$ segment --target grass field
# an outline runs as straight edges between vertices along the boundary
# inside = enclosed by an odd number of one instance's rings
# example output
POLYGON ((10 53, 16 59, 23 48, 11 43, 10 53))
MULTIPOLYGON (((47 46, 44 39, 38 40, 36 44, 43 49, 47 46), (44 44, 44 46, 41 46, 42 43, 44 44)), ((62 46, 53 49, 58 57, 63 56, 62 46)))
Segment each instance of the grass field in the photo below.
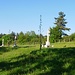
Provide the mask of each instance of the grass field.
POLYGON ((52 48, 44 48, 41 50, 39 50, 39 46, 38 45, 36 46, 21 46, 13 48, 11 47, 0 47, 0 75, 75 75, 75 43, 71 42, 67 42, 69 43, 55 43, 50 45, 54 45, 54 47, 52 48))
POLYGON ((75 47, 75 42, 60 42, 62 43, 58 42, 56 43, 51 44, 53 43, 50 44, 55 46, 54 47, 54 48, 58 48, 69 47, 75 47))

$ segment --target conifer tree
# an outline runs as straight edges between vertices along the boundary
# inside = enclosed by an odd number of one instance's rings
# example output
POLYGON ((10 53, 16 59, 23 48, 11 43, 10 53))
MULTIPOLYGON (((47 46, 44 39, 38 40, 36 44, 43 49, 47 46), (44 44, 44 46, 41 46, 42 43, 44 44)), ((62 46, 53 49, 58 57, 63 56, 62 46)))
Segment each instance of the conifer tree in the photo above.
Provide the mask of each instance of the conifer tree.
POLYGON ((70 28, 67 28, 66 25, 67 23, 65 18, 63 17, 67 16, 63 13, 65 12, 59 12, 59 16, 56 18, 55 19, 55 23, 54 23, 56 26, 52 28, 50 28, 50 41, 53 42, 58 42, 61 38, 62 40, 62 35, 67 35, 64 31, 68 30, 69 32, 70 28))
POLYGON ((66 25, 67 23, 65 18, 63 17, 67 16, 63 13, 65 12, 59 12, 59 16, 56 18, 55 19, 55 23, 54 24, 58 27, 60 32, 62 32, 62 35, 66 35, 68 34, 64 33, 64 30, 68 30, 69 32, 70 28, 67 28, 66 25))

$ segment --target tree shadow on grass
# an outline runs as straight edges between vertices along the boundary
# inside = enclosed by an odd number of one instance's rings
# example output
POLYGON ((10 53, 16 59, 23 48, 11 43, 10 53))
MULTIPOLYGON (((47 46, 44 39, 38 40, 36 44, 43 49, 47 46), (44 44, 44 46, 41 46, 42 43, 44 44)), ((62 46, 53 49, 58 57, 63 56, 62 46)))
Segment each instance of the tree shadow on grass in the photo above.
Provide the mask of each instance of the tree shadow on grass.
POLYGON ((18 50, 20 48, 25 48, 34 47, 32 46, 16 46, 12 47, 0 47, 0 55, 6 52, 13 50, 18 50))
POLYGON ((12 50, 16 50, 20 47, 0 47, 0 55, 6 52, 8 52, 12 50))
POLYGON ((8 52, 9 51, 8 47, 0 47, 0 54, 5 53, 3 52, 8 52))
MULTIPOLYGON (((75 61, 75 48, 60 48, 58 49, 54 49, 54 53, 57 54, 57 55, 52 63, 53 63, 52 68, 50 71, 43 73, 38 74, 41 75, 75 75, 75 63, 74 65, 75 61), (72 73, 72 71, 73 71, 73 72, 72 73)), ((51 63, 50 61, 49 65, 51 63)))
POLYGON ((4 71, 10 71, 8 74, 9 75, 19 75, 17 74, 22 75, 28 75, 28 74, 32 75, 30 74, 35 75, 74 75, 75 71, 75 48, 52 48, 52 49, 50 48, 48 49, 44 49, 40 51, 41 50, 33 51, 28 55, 21 55, 12 59, 8 62, 2 61, 4 62, 0 62, 0 68, 1 72, 4 71), (12 71, 14 68, 17 68, 16 71, 12 71), (14 60, 16 61, 13 61, 14 60))

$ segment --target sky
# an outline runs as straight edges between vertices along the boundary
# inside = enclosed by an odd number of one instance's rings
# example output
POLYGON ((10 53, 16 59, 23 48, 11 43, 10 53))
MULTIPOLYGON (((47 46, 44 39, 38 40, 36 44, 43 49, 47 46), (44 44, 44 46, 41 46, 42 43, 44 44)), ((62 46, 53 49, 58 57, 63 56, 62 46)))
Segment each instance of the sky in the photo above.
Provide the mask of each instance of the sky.
POLYGON ((56 26, 54 24, 55 20, 54 17, 58 17, 59 15, 57 14, 61 11, 64 12, 65 16, 66 14, 65 18, 68 23, 67 22, 66 27, 71 28, 71 30, 70 31, 66 31, 67 34, 69 35, 75 32, 75 27, 74 29, 75 25, 74 27, 75 23, 75 0, 0 0, 0 33, 7 34, 11 33, 12 31, 16 33, 20 33, 21 31, 25 33, 28 31, 35 31, 37 35, 38 34, 39 34, 40 17, 40 15, 42 15, 41 20, 42 18, 41 29, 41 33, 44 35, 46 35, 47 30, 51 27, 52 27, 56 26))

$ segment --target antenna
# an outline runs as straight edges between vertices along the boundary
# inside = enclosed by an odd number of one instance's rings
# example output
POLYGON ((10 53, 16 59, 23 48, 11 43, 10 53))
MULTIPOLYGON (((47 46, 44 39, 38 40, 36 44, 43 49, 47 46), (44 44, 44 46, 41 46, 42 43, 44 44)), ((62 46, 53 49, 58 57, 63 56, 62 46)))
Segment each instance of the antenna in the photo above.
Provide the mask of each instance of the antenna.
POLYGON ((40 15, 40 24, 39 28, 40 32, 40 51, 41 49, 41 43, 42 45, 41 38, 41 32, 42 20, 42 15, 40 15))

